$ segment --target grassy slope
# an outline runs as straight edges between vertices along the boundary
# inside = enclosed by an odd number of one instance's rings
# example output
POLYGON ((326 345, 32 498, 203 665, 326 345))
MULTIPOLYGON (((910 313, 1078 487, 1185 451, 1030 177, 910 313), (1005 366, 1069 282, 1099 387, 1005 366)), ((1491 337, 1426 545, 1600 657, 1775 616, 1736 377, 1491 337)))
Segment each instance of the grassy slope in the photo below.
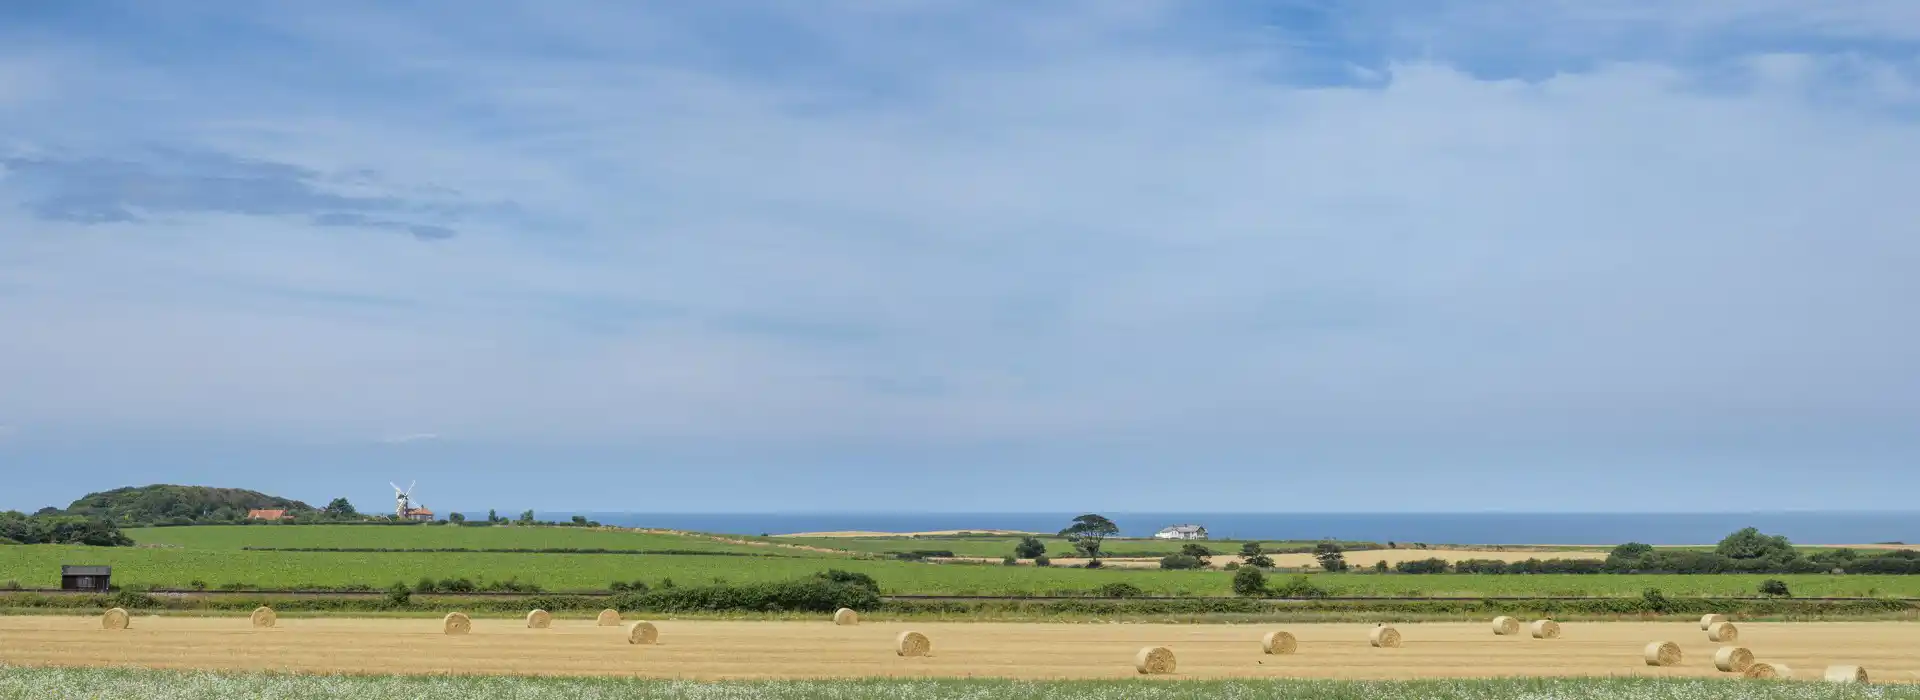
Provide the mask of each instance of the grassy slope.
POLYGON ((1920 699, 1920 686, 1833 686, 1824 684, 1704 679, 1517 679, 1378 682, 1284 680, 1266 681, 1105 681, 1027 682, 977 679, 821 681, 766 681, 710 683, 622 678, 315 676, 272 674, 0 667, 0 700, 57 697, 137 698, 141 697, 272 698, 291 700, 382 698, 388 700, 499 697, 582 700, 630 698, 799 700, 815 698, 913 700, 960 697, 1017 700, 1191 700, 1222 698, 1312 698, 1328 700, 1510 700, 1552 698, 1559 700, 1772 700, 1881 698, 1889 700, 1920 699))
POLYGON ((172 545, 186 548, 235 550, 249 547, 302 548, 390 548, 543 549, 559 548, 637 550, 683 550, 803 556, 812 554, 803 550, 729 543, 703 537, 561 527, 491 527, 316 525, 308 526, 208 526, 130 529, 126 533, 141 545, 172 545))
MULTIPOLYGON (((299 553, 180 548, 99 548, 44 546, 12 546, 0 551, 0 582, 15 580, 29 587, 56 587, 60 564, 105 564, 115 566, 116 584, 183 587, 196 578, 216 588, 228 582, 268 587, 362 584, 380 586, 426 578, 468 577, 477 581, 512 579, 537 583, 549 590, 603 590, 610 581, 674 579, 678 584, 780 580, 837 567, 875 575, 886 592, 896 594, 1039 594, 1080 592, 1111 582, 1128 582, 1156 595, 1230 595, 1230 574, 1222 572, 1139 570, 1086 570, 1053 568, 947 565, 867 560, 719 556, 432 553, 299 553)), ((1519 576, 1316 574, 1310 580, 1336 594, 1463 596, 1496 595, 1638 595, 1644 588, 1657 587, 1669 595, 1749 596, 1766 578, 1784 579, 1798 596, 1920 596, 1920 576, 1736 575, 1700 576, 1646 575, 1549 575, 1519 576)))

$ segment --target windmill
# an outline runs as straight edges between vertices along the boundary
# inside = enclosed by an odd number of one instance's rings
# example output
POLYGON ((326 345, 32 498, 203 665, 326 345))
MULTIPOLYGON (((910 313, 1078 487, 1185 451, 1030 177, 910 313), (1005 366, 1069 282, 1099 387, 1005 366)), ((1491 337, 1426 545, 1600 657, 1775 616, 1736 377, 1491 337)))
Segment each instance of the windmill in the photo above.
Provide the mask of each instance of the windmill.
POLYGON ((401 520, 408 520, 412 511, 411 492, 418 483, 414 480, 405 490, 390 482, 396 493, 396 517, 401 520))

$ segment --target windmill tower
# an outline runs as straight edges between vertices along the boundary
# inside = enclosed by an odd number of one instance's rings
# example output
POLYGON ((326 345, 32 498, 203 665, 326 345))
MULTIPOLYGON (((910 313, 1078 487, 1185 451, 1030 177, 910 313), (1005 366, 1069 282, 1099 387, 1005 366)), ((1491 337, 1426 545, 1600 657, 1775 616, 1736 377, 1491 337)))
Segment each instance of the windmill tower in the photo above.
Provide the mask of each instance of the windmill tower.
POLYGON ((389 482, 396 492, 396 518, 402 520, 409 519, 413 510, 411 500, 411 492, 418 482, 414 480, 406 489, 402 489, 395 484, 389 482))

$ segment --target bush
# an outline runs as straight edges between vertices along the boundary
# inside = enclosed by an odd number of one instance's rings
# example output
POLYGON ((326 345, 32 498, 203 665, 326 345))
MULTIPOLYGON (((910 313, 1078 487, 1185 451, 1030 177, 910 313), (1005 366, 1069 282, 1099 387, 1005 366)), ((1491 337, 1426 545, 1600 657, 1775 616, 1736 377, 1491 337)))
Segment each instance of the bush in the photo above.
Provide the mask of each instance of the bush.
POLYGON ((399 608, 410 606, 412 591, 403 583, 396 582, 387 592, 385 603, 390 607, 399 608))
POLYGON ((871 591, 877 596, 880 591, 877 581, 868 574, 834 569, 830 569, 824 572, 816 574, 815 577, 833 583, 853 586, 871 591))
POLYGON ((1376 561, 1372 567, 1375 573, 1386 573, 1389 571, 1389 567, 1386 561, 1382 560, 1380 561, 1376 561))
POLYGON ((1018 563, 1018 559, 1013 556, 1007 556, 1003 558, 1001 563, 1006 566, 1016 566, 1018 563))
POLYGON ((1258 567, 1248 566, 1242 568, 1235 572, 1232 582, 1232 587, 1235 594, 1241 596, 1263 596, 1266 592, 1266 577, 1258 567))
POLYGON ((1316 586, 1304 575, 1297 575, 1292 577, 1283 585, 1270 591, 1272 596, 1285 598, 1315 599, 1328 597, 1329 592, 1316 586))
POLYGON ((131 590, 119 590, 108 597, 111 606, 126 609, 154 608, 158 605, 157 601, 152 597, 140 592, 131 590))
POLYGON ((1791 597, 1789 586, 1783 581, 1776 579, 1769 579, 1762 582, 1758 588, 1758 592, 1762 595, 1772 597, 1791 597))
POLYGON ((1106 583, 1095 590, 1095 595, 1099 597, 1114 598, 1132 598, 1144 596, 1145 592, 1134 584, 1123 582, 1106 583))
POLYGON ((1182 546, 1179 554, 1193 557, 1204 561, 1215 554, 1206 546, 1196 543, 1187 543, 1182 546))
POLYGON ((416 584, 413 589, 414 592, 423 593, 432 593, 437 591, 439 583, 430 577, 422 577, 416 584))
POLYGON ((1167 570, 1188 570, 1205 568, 1206 563, 1199 558, 1188 554, 1176 554, 1163 557, 1160 561, 1160 568, 1167 570))
POLYGON ((1050 558, 1043 555, 1034 557, 1034 565, 1038 567, 1049 567, 1051 564, 1050 558))
POLYGON ((1098 559, 1089 559, 1083 568, 1092 569, 1098 569, 1103 567, 1103 563, 1098 559))
POLYGON ((1236 571, 1241 568, 1241 564, 1238 562, 1230 562, 1222 568, 1227 571, 1236 571))
POLYGON ((1673 609, 1673 603, 1657 588, 1648 588, 1643 590, 1641 602, 1644 609, 1655 613, 1666 613, 1673 609))
POLYGON ((1016 546, 1014 552, 1016 557, 1024 559, 1036 559, 1044 556, 1046 552, 1045 543, 1035 537, 1026 536, 1016 546))

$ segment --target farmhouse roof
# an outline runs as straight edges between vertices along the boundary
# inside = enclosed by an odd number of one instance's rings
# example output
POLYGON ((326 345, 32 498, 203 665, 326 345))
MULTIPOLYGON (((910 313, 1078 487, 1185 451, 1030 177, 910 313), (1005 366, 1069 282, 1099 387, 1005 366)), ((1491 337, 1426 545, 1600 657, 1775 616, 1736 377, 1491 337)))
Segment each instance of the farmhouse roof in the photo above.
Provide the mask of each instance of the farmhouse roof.
POLYGON ((62 565, 61 570, 62 576, 109 576, 111 573, 111 566, 81 565, 62 565))
POLYGON ((414 508, 407 511, 412 515, 426 515, 430 516, 435 514, 430 509, 424 508, 414 508))
POLYGON ((283 509, 255 509, 250 510, 247 517, 250 519, 261 519, 276 520, 286 518, 286 511, 283 509))

